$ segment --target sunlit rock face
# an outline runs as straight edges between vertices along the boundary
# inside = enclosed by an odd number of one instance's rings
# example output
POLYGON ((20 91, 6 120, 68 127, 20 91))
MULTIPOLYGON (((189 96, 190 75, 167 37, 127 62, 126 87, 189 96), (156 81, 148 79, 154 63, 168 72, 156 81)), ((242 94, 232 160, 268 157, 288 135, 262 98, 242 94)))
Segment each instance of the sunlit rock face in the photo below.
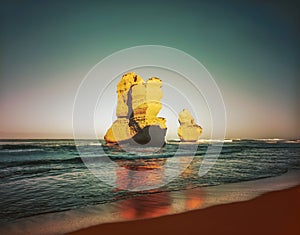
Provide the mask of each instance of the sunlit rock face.
POLYGON ((179 113, 179 117, 178 120, 180 124, 180 126, 178 129, 178 135, 181 141, 189 141, 194 142, 198 140, 202 132, 202 128, 198 125, 196 124, 194 119, 188 110, 184 109, 179 113))
POLYGON ((165 144, 166 126, 166 119, 157 116, 162 107, 160 101, 163 95, 161 88, 162 86, 162 81, 158 78, 149 78, 146 82, 138 75, 133 72, 124 75, 117 86, 118 100, 116 113, 117 119, 107 131, 104 137, 106 142, 115 144, 126 143, 134 145, 157 146, 161 146, 165 144))

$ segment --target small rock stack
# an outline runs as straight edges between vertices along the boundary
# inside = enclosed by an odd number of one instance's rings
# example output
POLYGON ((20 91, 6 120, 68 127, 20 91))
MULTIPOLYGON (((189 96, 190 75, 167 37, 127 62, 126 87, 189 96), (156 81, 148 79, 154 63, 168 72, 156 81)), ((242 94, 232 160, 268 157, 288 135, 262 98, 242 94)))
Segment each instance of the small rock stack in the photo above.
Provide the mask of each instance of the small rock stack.
POLYGON ((202 132, 202 128, 200 126, 196 124, 194 119, 188 110, 184 109, 179 113, 179 117, 178 120, 180 124, 180 126, 178 129, 178 135, 181 141, 194 142, 198 140, 202 132))

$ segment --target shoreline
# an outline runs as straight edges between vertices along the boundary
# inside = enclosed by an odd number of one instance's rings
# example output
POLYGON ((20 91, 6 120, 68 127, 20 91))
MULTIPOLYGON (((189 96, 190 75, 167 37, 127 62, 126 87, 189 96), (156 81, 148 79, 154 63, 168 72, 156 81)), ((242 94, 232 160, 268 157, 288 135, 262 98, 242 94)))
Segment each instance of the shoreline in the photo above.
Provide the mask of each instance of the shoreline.
POLYGON ((185 212, 180 214, 168 215, 156 218, 141 220, 121 222, 103 224, 83 229, 68 234, 79 235, 85 234, 89 235, 98 234, 131 234, 129 235, 142 234, 146 235, 155 233, 162 234, 198 234, 202 232, 212 234, 275 234, 286 234, 293 235, 300 234, 299 218, 300 204, 299 198, 300 194, 300 185, 291 188, 267 193, 247 201, 235 202, 227 204, 212 206, 212 207, 185 212))

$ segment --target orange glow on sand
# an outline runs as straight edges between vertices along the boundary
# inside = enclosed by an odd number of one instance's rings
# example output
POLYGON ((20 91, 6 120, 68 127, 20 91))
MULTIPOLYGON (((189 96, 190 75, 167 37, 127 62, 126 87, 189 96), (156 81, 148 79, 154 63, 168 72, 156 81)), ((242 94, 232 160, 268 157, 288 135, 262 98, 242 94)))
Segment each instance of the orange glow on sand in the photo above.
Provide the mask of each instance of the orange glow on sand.
POLYGON ((193 197, 195 198, 188 198, 186 201, 186 208, 189 210, 197 209, 197 208, 201 207, 202 203, 203 205, 203 201, 202 199, 198 197, 193 197))

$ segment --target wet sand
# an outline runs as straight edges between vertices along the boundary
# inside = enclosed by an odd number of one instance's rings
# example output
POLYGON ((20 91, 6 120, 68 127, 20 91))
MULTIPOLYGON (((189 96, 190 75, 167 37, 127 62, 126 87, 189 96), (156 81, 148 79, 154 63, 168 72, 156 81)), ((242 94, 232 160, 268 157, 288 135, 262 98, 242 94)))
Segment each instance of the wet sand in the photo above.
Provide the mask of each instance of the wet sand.
POLYGON ((132 221, 120 222, 103 224, 80 230, 69 234, 75 235, 86 234, 128 234, 132 235, 163 234, 236 234, 275 234, 300 234, 300 186, 280 191, 270 192, 251 200, 247 201, 214 206, 207 208, 191 211, 179 214, 163 216, 156 218, 132 221))

